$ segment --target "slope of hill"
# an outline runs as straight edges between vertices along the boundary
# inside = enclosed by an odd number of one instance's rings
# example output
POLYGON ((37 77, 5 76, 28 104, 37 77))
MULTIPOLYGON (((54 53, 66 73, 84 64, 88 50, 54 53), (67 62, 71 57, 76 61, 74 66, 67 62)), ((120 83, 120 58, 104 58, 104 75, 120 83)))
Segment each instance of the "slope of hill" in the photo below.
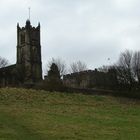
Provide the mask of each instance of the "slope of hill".
POLYGON ((52 140, 102 140, 140 140, 140 101, 131 99, 110 97, 111 96, 98 96, 77 94, 59 93, 56 92, 52 93, 45 91, 40 91, 23 89, 9 88, 2 88, 0 91, 0 139, 9 140, 47 140, 45 139, 52 140))

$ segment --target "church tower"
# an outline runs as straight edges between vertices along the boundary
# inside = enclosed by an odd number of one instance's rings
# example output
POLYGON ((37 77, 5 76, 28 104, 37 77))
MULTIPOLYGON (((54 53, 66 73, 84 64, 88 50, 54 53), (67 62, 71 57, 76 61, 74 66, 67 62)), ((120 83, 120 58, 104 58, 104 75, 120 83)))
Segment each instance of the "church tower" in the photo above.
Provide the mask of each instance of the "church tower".
POLYGON ((41 53, 40 35, 40 22, 37 27, 32 27, 32 26, 29 19, 28 21, 27 19, 25 27, 20 28, 18 23, 17 26, 17 61, 16 65, 17 67, 19 80, 24 83, 36 83, 42 80, 42 70, 41 53))

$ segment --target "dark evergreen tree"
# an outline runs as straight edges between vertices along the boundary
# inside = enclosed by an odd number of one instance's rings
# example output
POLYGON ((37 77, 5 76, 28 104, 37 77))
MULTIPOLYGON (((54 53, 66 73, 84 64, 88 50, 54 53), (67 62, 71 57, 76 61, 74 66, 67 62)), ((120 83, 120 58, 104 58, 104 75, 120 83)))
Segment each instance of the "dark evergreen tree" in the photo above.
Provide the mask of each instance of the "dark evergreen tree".
POLYGON ((52 63, 51 67, 50 65, 50 70, 48 72, 48 76, 46 82, 47 89, 51 91, 58 91, 62 89, 62 82, 60 76, 60 72, 57 65, 54 63, 52 63))

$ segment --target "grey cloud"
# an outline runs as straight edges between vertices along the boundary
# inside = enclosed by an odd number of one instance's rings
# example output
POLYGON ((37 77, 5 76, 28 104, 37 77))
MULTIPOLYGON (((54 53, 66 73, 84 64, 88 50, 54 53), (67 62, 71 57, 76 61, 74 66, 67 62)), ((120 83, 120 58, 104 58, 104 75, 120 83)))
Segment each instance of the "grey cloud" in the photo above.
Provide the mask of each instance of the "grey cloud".
POLYGON ((28 17, 28 6, 31 6, 31 21, 34 26, 36 26, 40 20, 41 24, 41 30, 42 52, 43 65, 52 57, 60 57, 65 60, 69 63, 76 60, 81 60, 88 64, 89 68, 93 68, 111 63, 113 63, 117 60, 119 53, 127 48, 132 49, 139 49, 140 43, 139 39, 140 37, 140 7, 140 0, 73 0, 69 1, 63 0, 27 0, 23 1, 19 0, 6 0, 0 2, 0 16, 1 20, 0 27, 1 34, 0 35, 1 40, 0 47, 0 55, 9 59, 11 63, 15 63, 16 59, 16 25, 19 21, 20 26, 24 26, 25 22, 28 17), (109 63, 107 60, 109 56, 111 58, 109 63))

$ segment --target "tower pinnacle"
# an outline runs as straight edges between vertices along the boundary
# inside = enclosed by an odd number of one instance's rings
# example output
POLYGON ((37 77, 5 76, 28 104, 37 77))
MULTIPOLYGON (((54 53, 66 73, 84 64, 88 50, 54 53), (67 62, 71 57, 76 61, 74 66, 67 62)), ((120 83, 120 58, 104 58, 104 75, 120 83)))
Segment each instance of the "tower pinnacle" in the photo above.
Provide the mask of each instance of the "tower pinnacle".
POLYGON ((30 21, 30 16, 31 8, 30 7, 28 8, 29 12, 29 19, 30 21))

